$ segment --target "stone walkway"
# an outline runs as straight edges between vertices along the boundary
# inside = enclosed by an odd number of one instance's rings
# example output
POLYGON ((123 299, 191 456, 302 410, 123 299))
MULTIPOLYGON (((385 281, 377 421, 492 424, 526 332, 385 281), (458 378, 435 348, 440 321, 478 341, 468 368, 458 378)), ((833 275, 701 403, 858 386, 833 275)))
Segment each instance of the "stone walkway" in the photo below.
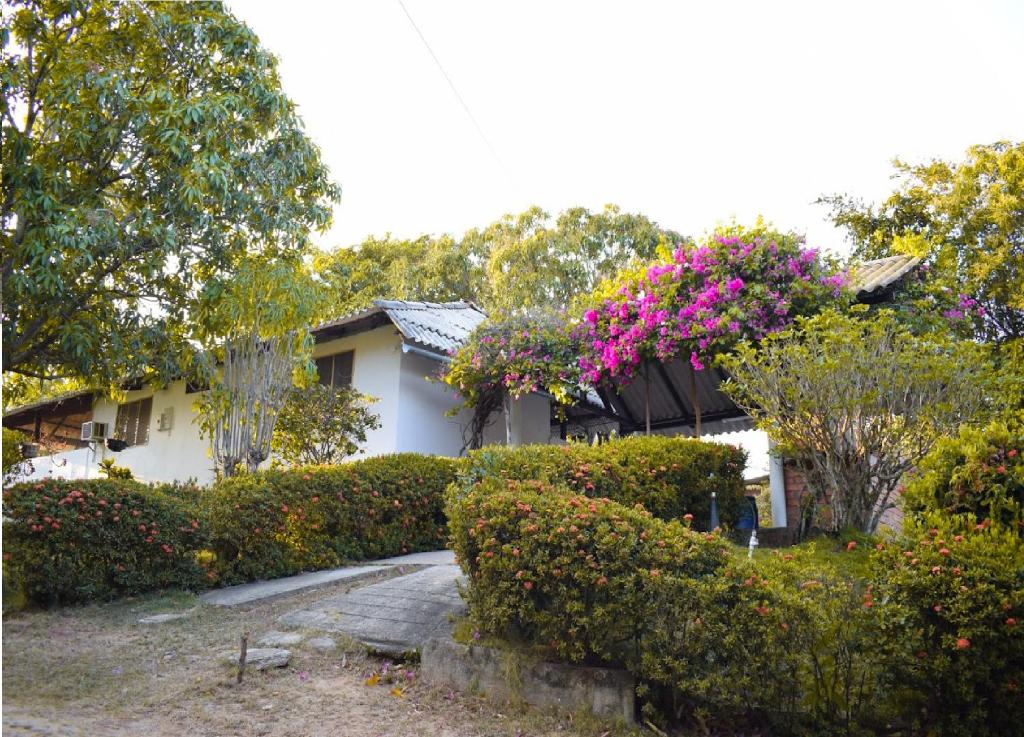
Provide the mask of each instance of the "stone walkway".
POLYGON ((410 565, 454 565, 454 553, 448 550, 417 553, 374 561, 364 564, 307 573, 266 581, 261 581, 222 588, 203 594, 200 598, 203 603, 218 606, 233 606, 271 599, 339 581, 354 581, 397 566, 410 565))
MULTIPOLYGON (((234 586, 208 592, 200 597, 205 604, 224 607, 237 606, 280 597, 339 581, 352 581, 384 571, 398 570, 399 576, 343 593, 326 596, 311 606, 285 614, 278 622, 283 628, 306 631, 300 636, 274 632, 265 634, 266 645, 295 644, 314 633, 343 633, 378 651, 395 655, 421 650, 428 639, 450 633, 454 617, 463 613, 465 608, 457 589, 457 581, 463 576, 451 550, 418 553, 374 561, 365 564, 234 586), (403 566, 417 567, 414 572, 404 573, 403 566), (278 639, 273 643, 269 642, 272 635, 278 639)), ((160 615, 169 619, 185 615, 160 615)))
POLYGON ((427 640, 450 632, 453 618, 464 612, 464 605, 455 585, 462 575, 458 565, 440 564, 322 600, 311 607, 287 613, 279 619, 279 624, 285 628, 344 633, 375 650, 394 655, 420 650, 427 640))

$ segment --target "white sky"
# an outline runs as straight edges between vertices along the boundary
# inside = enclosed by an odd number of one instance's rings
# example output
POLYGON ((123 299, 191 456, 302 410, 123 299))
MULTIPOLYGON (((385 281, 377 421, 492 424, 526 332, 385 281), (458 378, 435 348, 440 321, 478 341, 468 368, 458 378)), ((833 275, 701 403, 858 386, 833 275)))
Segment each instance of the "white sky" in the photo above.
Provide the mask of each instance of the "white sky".
MULTIPOLYGON (((891 191, 891 159, 959 158, 970 144, 1024 138, 1024 2, 618 2, 451 2, 406 0, 406 6, 498 155, 491 154, 397 1, 228 0, 232 9, 280 59, 281 79, 344 193, 331 231, 319 241, 323 248, 352 245, 370 234, 460 233, 536 203, 552 212, 577 204, 596 209, 611 201, 685 234, 698 235, 731 216, 748 223, 761 213, 779 226, 807 233, 809 243, 843 254, 846 244, 813 201, 822 194, 847 192, 875 202, 891 191)), ((764 435, 744 432, 743 443, 752 453, 748 475, 767 471, 764 435)))
POLYGON ((875 201, 890 191, 890 158, 958 157, 970 144, 1024 138, 1024 2, 569 2, 449 2, 406 0, 407 7, 503 162, 492 157, 397 1, 229 0, 231 8, 279 58, 283 83, 344 192, 332 231, 320 241, 324 248, 355 244, 369 234, 458 233, 537 203, 552 212, 578 203, 596 209, 609 201, 695 236, 733 215, 746 222, 762 213, 778 225, 807 232, 810 244, 843 251, 842 236, 825 221, 825 208, 811 204, 821 193, 848 192, 875 201))

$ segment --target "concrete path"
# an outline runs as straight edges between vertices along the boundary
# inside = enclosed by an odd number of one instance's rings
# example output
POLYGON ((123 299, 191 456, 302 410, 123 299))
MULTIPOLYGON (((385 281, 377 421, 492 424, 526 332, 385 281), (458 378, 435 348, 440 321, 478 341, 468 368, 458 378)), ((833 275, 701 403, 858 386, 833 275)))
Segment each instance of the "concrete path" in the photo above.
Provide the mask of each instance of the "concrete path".
POLYGON ((339 581, 354 581, 397 566, 410 565, 454 565, 454 551, 443 550, 417 553, 374 561, 364 564, 307 573, 266 581, 260 581, 213 590, 200 596, 202 603, 218 606, 227 607, 271 599, 339 581))
POLYGON ((436 565, 343 594, 323 599, 311 607, 291 612, 278 619, 284 628, 297 628, 344 633, 379 651, 395 655, 421 649, 429 638, 450 633, 452 616, 462 614, 465 608, 455 585, 462 575, 459 567, 453 564, 436 565))
POLYGON ((368 565, 313 572, 267 581, 261 581, 222 588, 202 594, 200 598, 203 603, 223 607, 235 606, 270 599, 327 584, 345 580, 352 581, 383 571, 390 570, 393 566, 385 565, 368 565))
POLYGON ((390 558, 372 561, 373 564, 386 565, 455 565, 455 558, 454 551, 450 550, 442 550, 438 551, 421 552, 390 558))

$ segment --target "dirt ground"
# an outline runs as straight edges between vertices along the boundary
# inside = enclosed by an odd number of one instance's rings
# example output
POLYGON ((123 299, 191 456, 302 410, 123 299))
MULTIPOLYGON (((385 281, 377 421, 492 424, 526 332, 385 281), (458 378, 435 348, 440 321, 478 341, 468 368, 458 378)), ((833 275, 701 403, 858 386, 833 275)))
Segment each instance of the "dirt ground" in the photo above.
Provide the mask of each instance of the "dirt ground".
POLYGON ((195 598, 185 594, 130 599, 109 604, 5 615, 3 623, 3 736, 8 737, 223 737, 234 736, 311 737, 344 736, 361 737, 431 735, 442 737, 519 737, 609 735, 612 727, 579 717, 541 713, 420 684, 417 664, 397 664, 363 654, 354 643, 339 641, 339 650, 323 655, 296 645, 289 666, 261 673, 248 671, 241 686, 235 683, 235 670, 218 662, 217 653, 238 648, 241 634, 249 632, 254 640, 273 629, 278 616, 346 587, 329 587, 251 606, 228 609, 200 607, 184 620, 141 626, 137 619, 150 614, 184 610, 197 605, 195 598), (366 684, 382 671, 387 671, 375 686, 366 684))

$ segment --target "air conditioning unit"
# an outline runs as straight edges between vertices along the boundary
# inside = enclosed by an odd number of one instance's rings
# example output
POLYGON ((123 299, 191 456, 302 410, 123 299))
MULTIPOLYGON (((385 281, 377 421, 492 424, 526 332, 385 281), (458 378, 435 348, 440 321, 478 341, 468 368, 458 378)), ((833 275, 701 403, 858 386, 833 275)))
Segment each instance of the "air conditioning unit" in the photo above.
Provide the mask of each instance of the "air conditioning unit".
POLYGON ((108 423, 104 422, 87 421, 82 424, 81 429, 81 441, 101 441, 109 438, 108 427, 108 423))
POLYGON ((157 427, 158 431, 169 431, 173 428, 174 412, 173 407, 168 407, 162 411, 158 418, 157 427))

